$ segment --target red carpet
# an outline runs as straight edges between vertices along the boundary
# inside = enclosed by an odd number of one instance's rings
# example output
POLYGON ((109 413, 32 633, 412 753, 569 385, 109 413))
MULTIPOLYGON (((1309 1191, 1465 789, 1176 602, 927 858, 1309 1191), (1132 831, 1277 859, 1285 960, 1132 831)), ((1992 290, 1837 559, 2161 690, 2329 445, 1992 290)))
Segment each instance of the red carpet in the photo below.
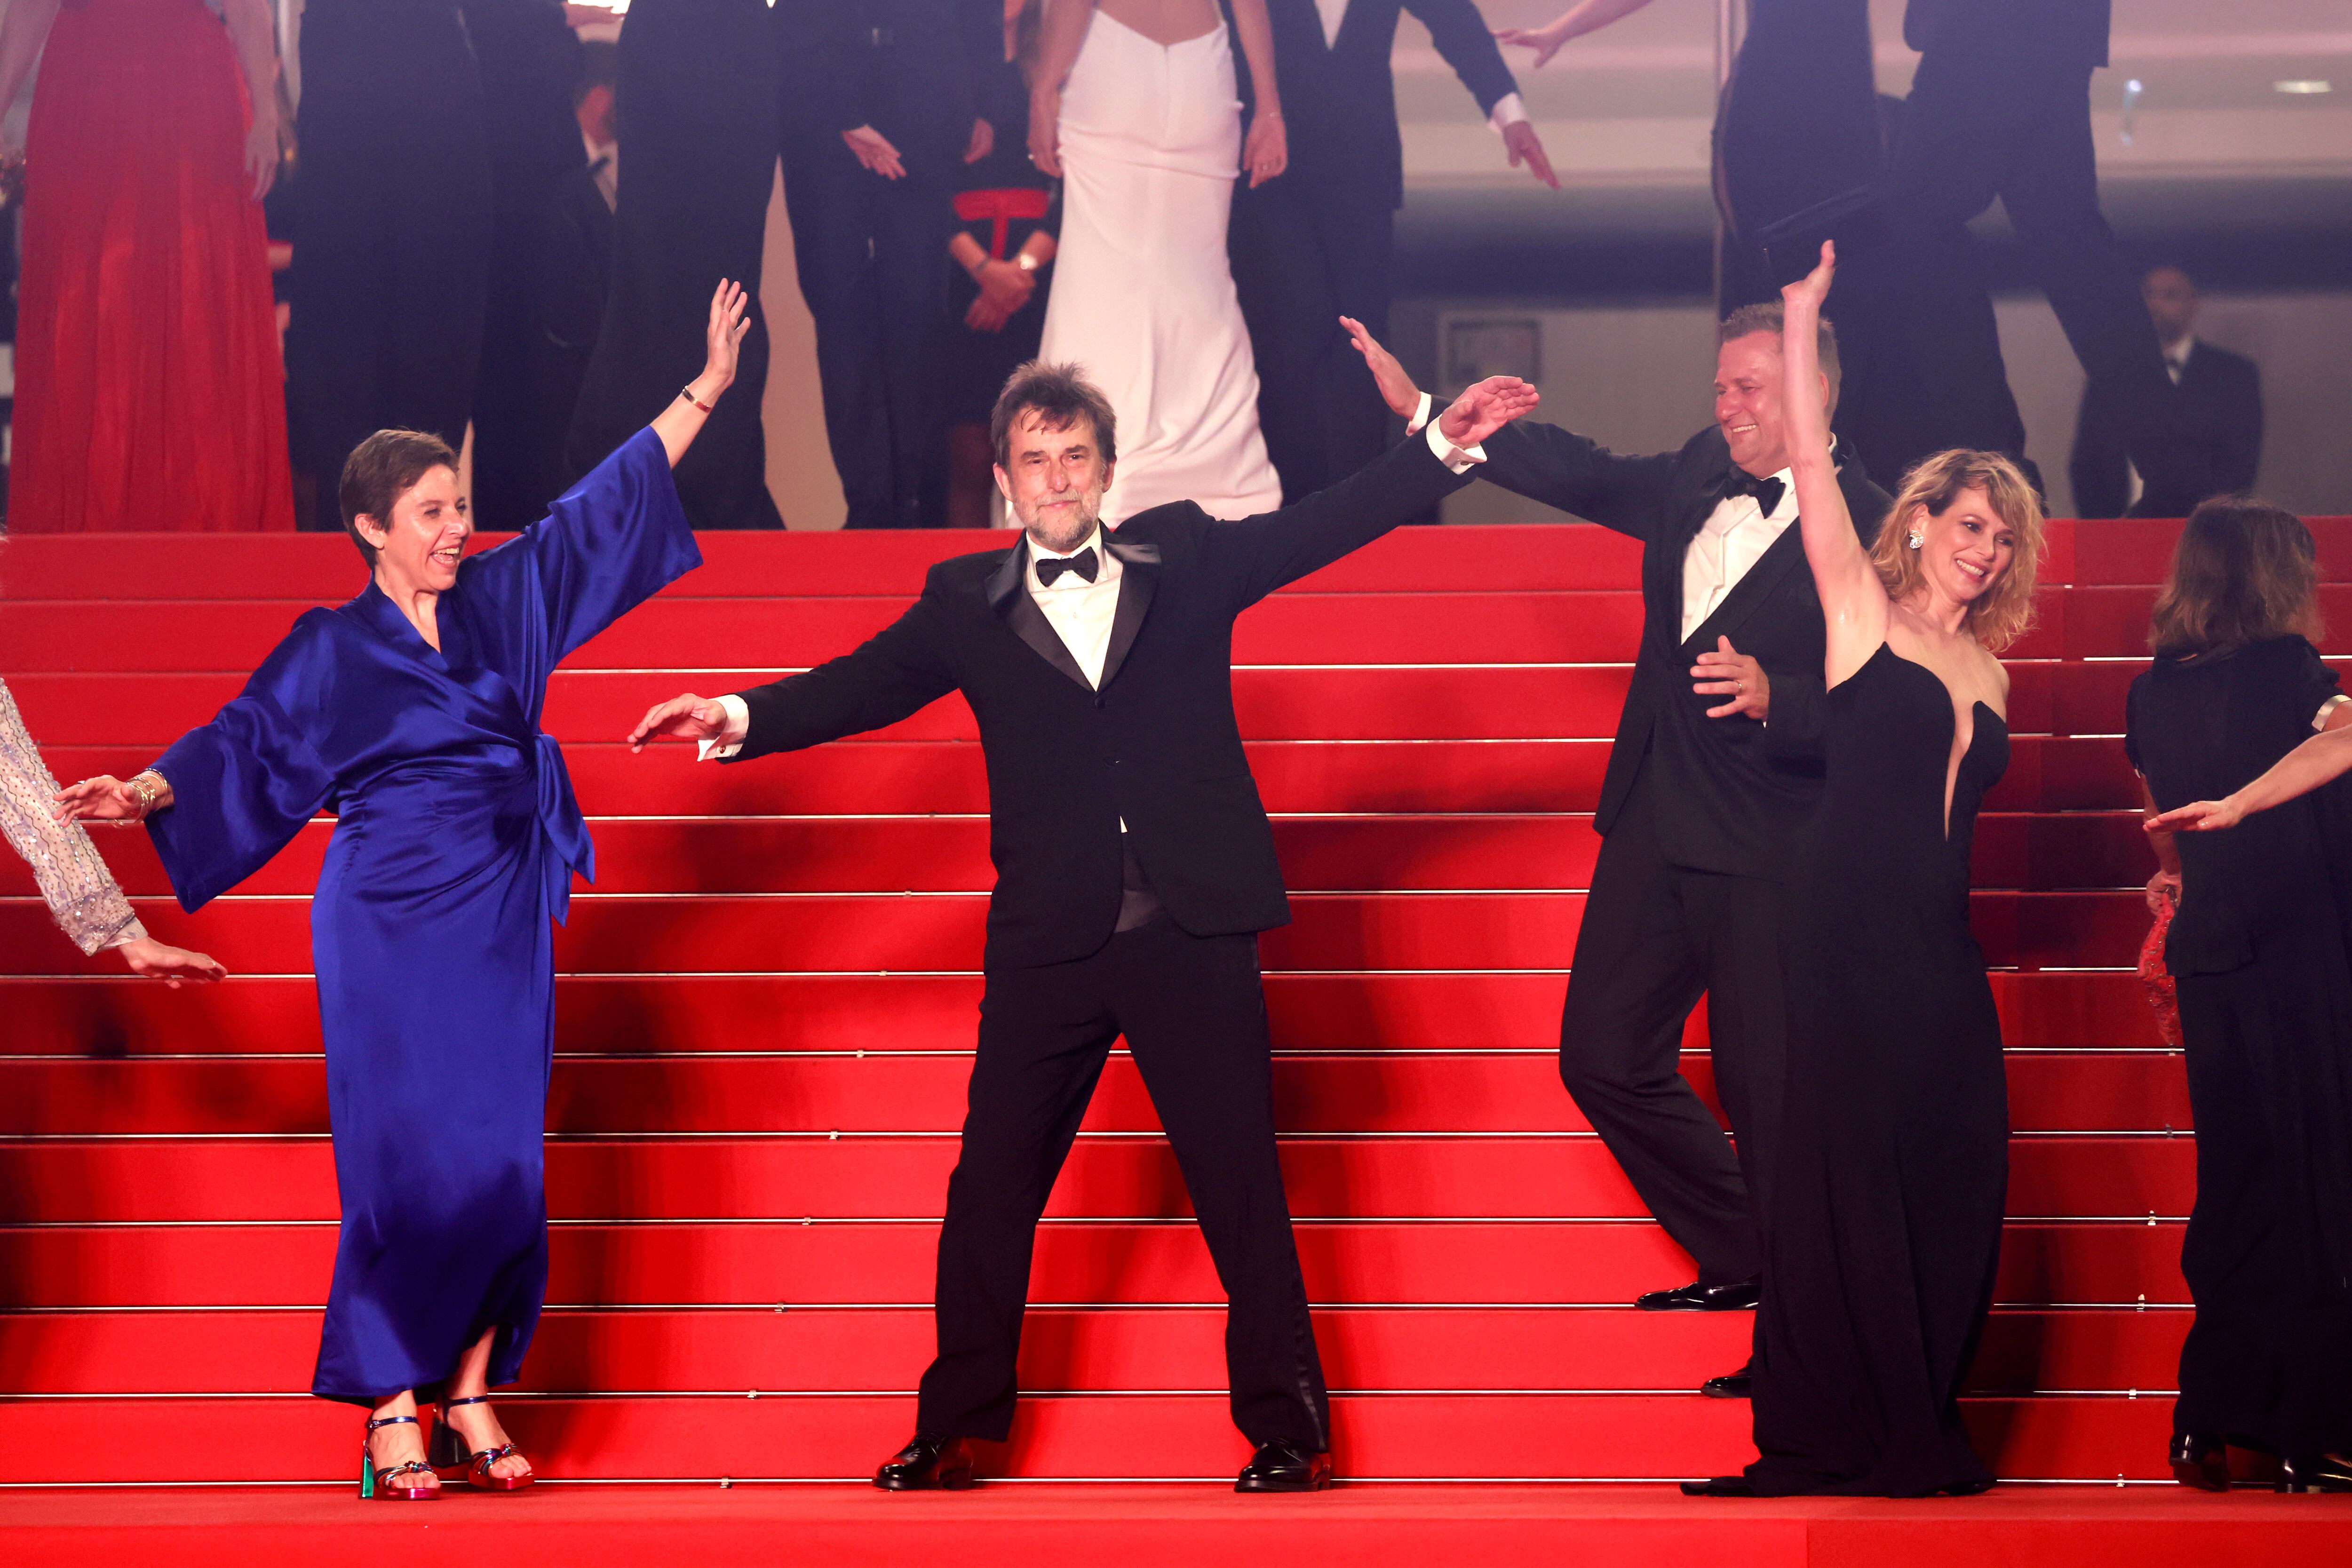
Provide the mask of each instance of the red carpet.
MULTIPOLYGON (((1690 1276, 1559 1089, 1552 1059, 1559 998, 1596 845, 1590 818, 1640 616, 1629 543, 1589 527, 1400 532, 1250 613, 1237 628, 1235 691, 1298 915, 1264 942, 1292 1201, 1335 1398, 1340 1473, 1369 1483, 1323 1499, 1238 1500, 1213 1489, 1114 1483, 1229 1477, 1244 1456, 1223 1407, 1218 1289, 1132 1066, 1114 1058, 1039 1242, 1017 1437, 994 1470, 1114 1484, 1000 1486, 956 1500, 760 1483, 858 1478, 905 1436, 928 1343, 930 1252, 968 1068, 987 868, 984 784, 968 711, 953 698, 877 737, 727 771, 614 743, 648 703, 688 688, 710 694, 839 652, 898 612, 930 560, 982 542, 971 535, 706 536, 709 565, 579 654, 549 699, 604 869, 559 938, 559 1055, 550 1105, 551 1309, 506 1418, 548 1477, 677 1487, 552 1486, 515 1500, 454 1495, 419 1513, 352 1505, 356 1415, 305 1397, 336 1214, 308 959, 306 898, 331 827, 317 824, 236 896, 182 917, 142 834, 97 836, 153 930, 220 956, 239 978, 209 993, 166 994, 81 962, 51 929, 20 864, 0 874, 0 1552, 25 1562, 346 1558, 392 1542, 534 1563, 595 1550, 625 1561, 884 1560, 948 1550, 976 1563, 1112 1552, 1139 1563, 1302 1552, 1427 1563, 1600 1551, 1628 1563, 1716 1555, 1755 1563, 2344 1562, 2352 1533, 2344 1500, 2191 1497, 2159 1482, 2185 1299, 2177 1256, 2195 1171, 2182 1064, 2158 1046, 2133 975, 2148 862, 2117 731, 2172 533, 2159 524, 2058 524, 2041 626, 2012 663, 2015 760, 1979 832, 1974 908, 2010 1041, 2013 1216, 1969 1418, 2008 1479, 2082 1483, 1914 1505, 1687 1502, 1662 1486, 1427 1486, 1428 1481, 1652 1481, 1734 1468, 1747 1457, 1746 1410, 1691 1392, 1742 1354, 1747 1319, 1650 1317, 1624 1303, 1690 1276), (156 1492, 169 1481, 323 1483, 156 1492), (1483 561, 1512 559, 1519 586, 1496 593, 1483 561)), ((131 771, 226 698, 301 608, 355 592, 360 567, 339 538, 16 540, 6 560, 0 664, 59 776, 131 771)), ((2336 622, 2352 627, 2352 519, 2318 526, 2336 622)))

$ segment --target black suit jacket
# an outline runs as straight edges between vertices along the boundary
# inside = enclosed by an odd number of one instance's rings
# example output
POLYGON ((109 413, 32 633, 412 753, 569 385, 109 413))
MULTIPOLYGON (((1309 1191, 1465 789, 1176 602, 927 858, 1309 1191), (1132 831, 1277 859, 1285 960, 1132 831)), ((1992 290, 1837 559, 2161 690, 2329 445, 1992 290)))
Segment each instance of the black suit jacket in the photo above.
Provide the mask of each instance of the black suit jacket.
MULTIPOLYGON (((1437 49, 1477 100, 1482 115, 1518 88, 1474 0, 1350 0, 1335 42, 1327 45, 1316 0, 1267 0, 1289 153, 1286 174, 1335 195, 1400 206, 1402 195, 1402 146, 1391 63, 1401 10, 1409 10, 1428 27, 1437 49)), ((1240 71, 1245 116, 1254 110, 1254 93, 1245 69, 1240 71)))
MULTIPOLYGON (((1698 869, 1777 879, 1797 827, 1818 794, 1822 774, 1825 625, 1798 528, 1792 522, 1687 640, 1681 637, 1685 552, 1721 497, 1731 468, 1724 437, 1712 426, 1675 453, 1625 458, 1552 426, 1517 424, 1489 438, 1479 477, 1643 541, 1644 631, 1598 805, 1596 827, 1608 834, 1639 779, 1655 796, 1664 850, 1671 862, 1698 869), (1770 680, 1770 721, 1706 716, 1722 700, 1696 694, 1689 671, 1698 652, 1714 648, 1719 635, 1760 662, 1770 680)), ((1840 486, 1864 543, 1874 538, 1892 502, 1843 448, 1840 486)))
POLYGON ((776 0, 782 87, 780 105, 786 137, 836 137, 841 132, 870 124, 898 148, 913 176, 945 182, 960 166, 976 120, 989 112, 992 78, 1003 65, 1003 9, 996 0, 776 0))
POLYGON ((1214 521, 1192 501, 1170 503, 1130 517, 1108 541, 1122 564, 1120 595, 1098 691, 1085 678, 1026 588, 1027 545, 964 555, 934 565, 916 605, 852 654, 742 695, 751 722, 739 759, 804 747, 895 722, 951 690, 962 691, 978 720, 991 792, 991 855, 999 876, 988 912, 987 965, 1031 967, 1076 959, 1097 951, 1113 931, 1122 898, 1121 818, 1146 879, 1179 927, 1197 936, 1255 931, 1287 923, 1288 909, 1268 822, 1248 767, 1233 706, 1230 672, 1233 621, 1263 596, 1366 543, 1464 485, 1415 437, 1352 478, 1285 510, 1239 521, 1214 521))
MULTIPOLYGON (((2186 426, 2204 445, 2211 479, 2220 494, 2250 491, 2255 481, 2263 438, 2263 414, 2258 367, 2251 359, 2199 341, 2193 344, 2178 386, 2186 426)), ((2069 464, 2076 516, 2087 518, 2122 517, 2129 505, 2128 456, 2116 399, 2095 384, 2086 387, 2080 407, 2075 439, 2069 464)))

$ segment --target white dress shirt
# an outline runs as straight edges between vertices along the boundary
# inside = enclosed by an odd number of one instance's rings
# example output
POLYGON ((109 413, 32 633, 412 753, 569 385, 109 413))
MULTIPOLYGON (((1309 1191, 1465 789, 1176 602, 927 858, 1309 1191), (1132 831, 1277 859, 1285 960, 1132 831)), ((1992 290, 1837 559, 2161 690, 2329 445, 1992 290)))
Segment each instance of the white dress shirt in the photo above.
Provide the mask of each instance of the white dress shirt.
POLYGON ((1686 548, 1683 571, 1682 639, 1686 640, 1705 622, 1799 514, 1791 470, 1784 468, 1777 476, 1784 488, 1769 515, 1761 510, 1755 497, 1742 493, 1727 496, 1718 503, 1686 548))
POLYGON ((1122 563, 1105 549, 1100 524, 1076 550, 1066 552, 1043 552, 1032 538, 1028 542, 1030 561, 1025 581, 1030 595, 1092 687, 1099 688, 1118 600, 1122 563), (1096 579, 1090 583, 1075 572, 1063 572, 1050 586, 1041 581, 1037 568, 1042 560, 1070 560, 1089 548, 1096 552, 1098 563, 1096 579))
MULTIPOLYGON (((1521 95, 1516 89, 1498 100, 1489 116, 1489 127, 1499 134, 1509 125, 1528 120, 1521 95)), ((1315 0, 1327 47, 1334 47, 1344 22, 1349 0, 1315 0)))

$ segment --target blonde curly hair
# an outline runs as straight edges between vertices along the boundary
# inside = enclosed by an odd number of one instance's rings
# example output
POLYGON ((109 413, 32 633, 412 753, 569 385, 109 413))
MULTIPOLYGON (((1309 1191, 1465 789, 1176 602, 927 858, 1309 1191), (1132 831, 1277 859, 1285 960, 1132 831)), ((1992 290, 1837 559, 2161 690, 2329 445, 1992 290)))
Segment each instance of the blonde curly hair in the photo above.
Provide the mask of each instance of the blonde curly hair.
POLYGON ((2044 514, 2039 499, 2017 465, 2002 454, 1955 448, 1927 457, 1908 471, 1869 553, 1891 600, 1898 604, 1919 589, 1925 580, 1920 551, 1908 547, 1905 537, 1922 515, 1941 518, 1965 489, 1982 490, 1995 514, 2018 536, 2011 566, 1970 605, 1967 624, 1981 647, 1997 655, 2030 630, 2034 619, 2034 590, 2045 539, 2044 514))

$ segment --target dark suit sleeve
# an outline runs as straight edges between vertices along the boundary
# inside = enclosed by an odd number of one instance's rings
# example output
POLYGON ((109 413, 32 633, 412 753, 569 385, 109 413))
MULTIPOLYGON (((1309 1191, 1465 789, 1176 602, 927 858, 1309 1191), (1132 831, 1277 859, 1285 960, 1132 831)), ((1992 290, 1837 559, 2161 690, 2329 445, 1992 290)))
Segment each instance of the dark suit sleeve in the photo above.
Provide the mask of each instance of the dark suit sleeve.
POLYGON ((803 100, 802 119, 832 132, 848 131, 867 122, 871 110, 858 88, 864 79, 856 51, 855 8, 837 0, 780 0, 776 22, 785 91, 803 100))
POLYGON ((1232 522, 1212 523, 1202 538, 1203 558, 1228 575, 1235 592, 1237 610, 1352 552, 1424 510, 1467 483, 1467 476, 1455 476, 1432 453, 1425 437, 1416 434, 1349 478, 1282 510, 1232 522))
POLYGON ((2225 363, 2231 374, 2212 436, 2213 446, 2212 472, 2215 482, 2224 493, 2251 490, 2255 484, 2263 439, 2263 419, 2258 368, 2251 360, 2236 356, 2225 363))
POLYGON ((749 712, 749 725, 742 747, 730 761, 800 749, 887 725, 906 717, 958 687, 941 595, 935 580, 909 610, 854 651, 803 673, 739 693, 749 712))
POLYGON ((1769 712, 1763 732, 1766 752, 1782 763, 1821 763, 1823 753, 1825 685, 1823 672, 1770 669, 1767 671, 1770 686, 1769 712))
POLYGON ((1474 476, 1571 514, 1645 540, 1664 523, 1675 458, 1670 453, 1633 458, 1612 453, 1587 439, 1552 426, 1518 421, 1506 426, 1485 443, 1486 462, 1472 471, 1474 476))
POLYGON ((1490 116, 1498 100, 1519 89, 1482 15, 1472 0, 1405 0, 1405 7, 1430 30, 1434 47, 1477 101, 1482 114, 1490 116))

